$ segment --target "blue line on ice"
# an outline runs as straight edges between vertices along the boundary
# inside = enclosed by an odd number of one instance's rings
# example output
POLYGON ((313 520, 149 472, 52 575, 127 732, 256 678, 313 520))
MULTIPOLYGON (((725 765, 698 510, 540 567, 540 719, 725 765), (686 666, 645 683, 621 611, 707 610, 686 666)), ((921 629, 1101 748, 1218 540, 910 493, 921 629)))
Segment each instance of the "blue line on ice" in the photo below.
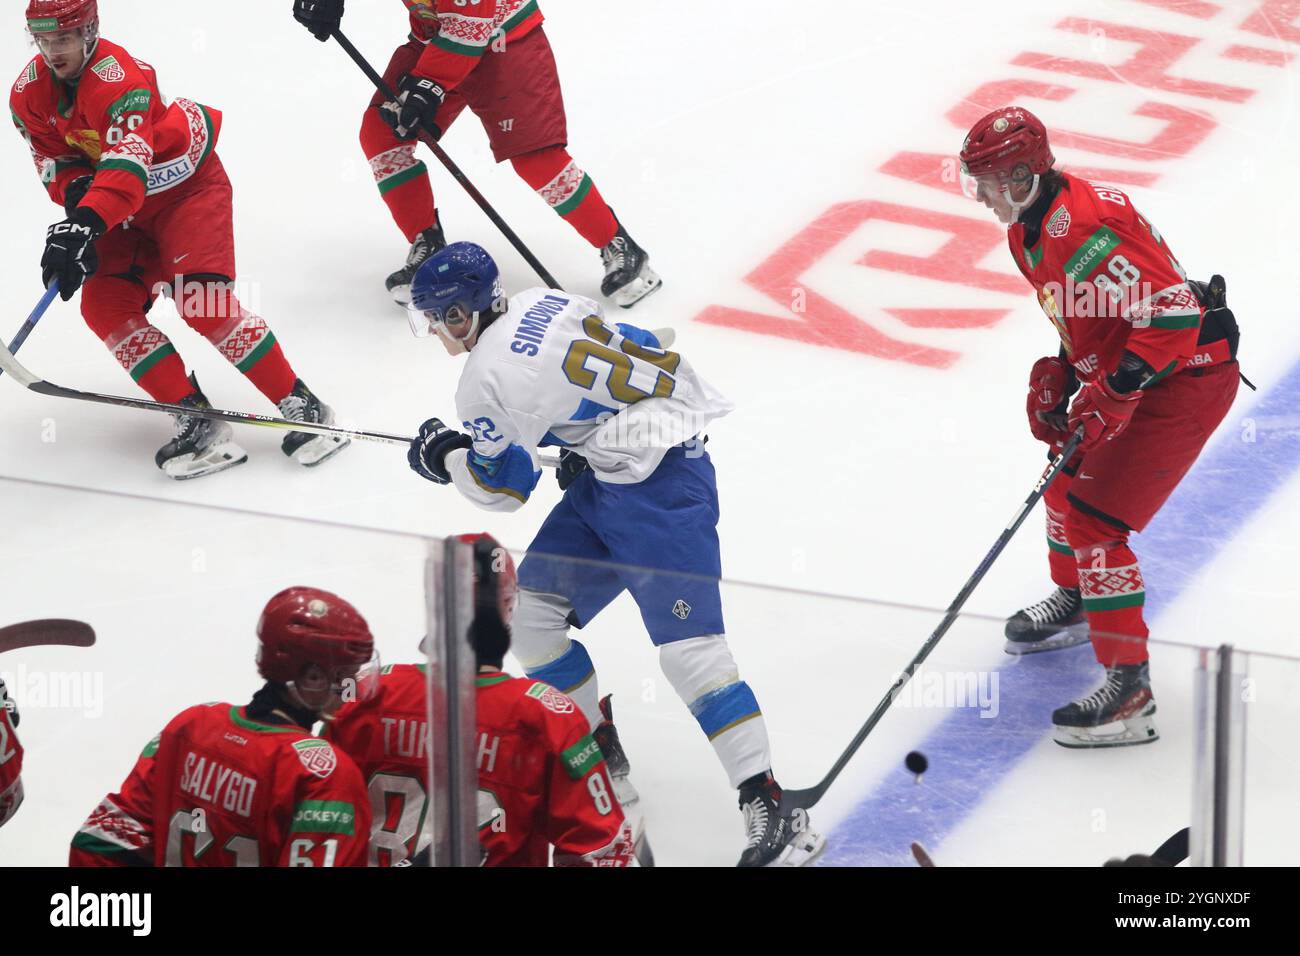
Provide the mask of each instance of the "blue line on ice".
MULTIPOLYGON (((981 718, 976 707, 956 707, 931 734, 913 747, 928 756, 930 768, 921 787, 902 766, 905 745, 899 742, 898 764, 864 800, 846 815, 829 837, 823 865, 914 865, 908 847, 916 840, 933 850, 1049 732, 1051 711, 1099 684, 1101 672, 1089 644, 1067 650, 1010 659, 998 670, 1000 711, 996 720, 981 718)), ((1146 607, 1150 621, 1181 596, 1187 585, 1300 466, 1300 420, 1293 414, 1300 396, 1299 362, 1248 411, 1256 426, 1253 443, 1242 438, 1240 413, 1230 412, 1228 423, 1148 529, 1134 539, 1148 587, 1146 607)), ((1020 533, 1034 534, 1032 517, 1020 533)), ((1170 833, 1181 824, 1170 820, 1170 833)))

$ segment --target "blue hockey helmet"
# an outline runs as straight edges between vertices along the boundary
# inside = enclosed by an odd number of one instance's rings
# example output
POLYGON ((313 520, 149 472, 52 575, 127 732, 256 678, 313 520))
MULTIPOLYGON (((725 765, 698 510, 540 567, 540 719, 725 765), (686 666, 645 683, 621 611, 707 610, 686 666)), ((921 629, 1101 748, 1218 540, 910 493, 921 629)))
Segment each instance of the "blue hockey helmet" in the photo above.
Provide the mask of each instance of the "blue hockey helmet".
POLYGON ((471 338, 483 327, 482 315, 496 310, 504 297, 497 264, 482 247, 470 242, 455 242, 432 254, 418 269, 411 284, 411 302, 408 311, 413 333, 420 338, 436 332, 450 348, 471 338))

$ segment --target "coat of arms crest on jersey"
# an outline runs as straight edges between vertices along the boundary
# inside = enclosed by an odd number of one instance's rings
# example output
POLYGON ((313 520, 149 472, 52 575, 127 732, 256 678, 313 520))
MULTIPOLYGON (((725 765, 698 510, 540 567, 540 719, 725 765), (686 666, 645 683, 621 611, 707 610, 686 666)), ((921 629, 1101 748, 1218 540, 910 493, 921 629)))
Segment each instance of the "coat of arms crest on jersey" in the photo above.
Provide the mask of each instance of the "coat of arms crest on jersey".
POLYGON ((125 70, 112 54, 95 65, 91 69, 100 79, 107 83, 121 82, 126 76, 125 70))
POLYGON ((1063 205, 1048 221, 1045 228, 1048 235, 1057 238, 1061 238, 1067 234, 1071 223, 1071 218, 1067 209, 1063 205))
POLYGON ((294 742, 293 747, 297 754, 300 761, 308 771, 318 777, 324 779, 329 777, 337 765, 337 755, 328 741, 316 739, 307 739, 294 742))

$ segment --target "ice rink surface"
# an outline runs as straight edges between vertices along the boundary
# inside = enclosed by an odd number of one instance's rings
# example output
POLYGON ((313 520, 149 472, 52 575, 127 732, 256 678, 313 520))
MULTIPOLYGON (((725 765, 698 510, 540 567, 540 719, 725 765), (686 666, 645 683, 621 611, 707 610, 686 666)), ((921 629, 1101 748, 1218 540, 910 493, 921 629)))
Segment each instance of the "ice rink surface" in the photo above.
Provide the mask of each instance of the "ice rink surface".
MULTIPOLYGON (((1245 390, 1188 482, 1135 547, 1146 567, 1161 740, 1148 747, 1075 753, 1050 742, 1049 712, 1101 679, 1086 648, 1014 662, 1003 654, 1000 618, 1049 592, 1041 511, 1031 517, 926 666, 931 678, 896 704, 812 818, 831 838, 826 864, 910 863, 906 845, 920 838, 940 864, 1098 864, 1110 856, 1150 850, 1190 820, 1197 649, 1230 641, 1249 659, 1246 862, 1295 863, 1300 843, 1294 808, 1300 782, 1290 731, 1300 716, 1296 568, 1300 563, 1300 326, 1288 301, 1295 286, 1300 6, 1292 0, 1054 0, 989 9, 961 2, 839 4, 814 14, 774 2, 542 0, 566 95, 572 153, 651 257, 666 286, 620 320, 679 330, 676 346, 739 407, 710 431, 720 485, 725 575, 728 621, 733 649, 769 720, 778 777, 790 787, 815 783, 938 621, 946 606, 1040 473, 1044 454, 1023 423, 1026 371, 1058 341, 1013 266, 995 220, 956 191, 951 159, 976 116, 1014 100, 1040 114, 1061 164, 1124 187, 1195 278, 1222 273, 1243 332, 1241 364, 1260 392, 1245 390), (957 707, 941 685, 955 674, 988 694, 957 707), (928 753, 933 768, 918 785, 901 768, 910 749, 928 753)), ((414 660, 424 618, 419 537, 486 529, 522 551, 560 494, 549 475, 521 512, 495 516, 413 476, 400 448, 359 444, 314 472, 282 457, 277 433, 243 430, 249 464, 197 483, 170 483, 151 462, 171 427, 162 416, 40 397, 0 380, 1 623, 54 615, 89 620, 100 633, 96 649, 15 651, 0 662, 22 706, 27 804, 0 834, 0 863, 59 865, 78 822, 124 778, 141 747, 181 708, 207 700, 243 701, 255 688, 253 624, 270 594, 297 582, 337 589, 369 616, 386 661, 414 660), (41 700, 59 674, 79 682, 41 700)), ((225 111, 219 152, 234 183, 241 277, 301 376, 351 425, 412 435, 426 417, 451 415, 458 365, 433 342, 416 342, 382 286, 406 250, 375 190, 356 135, 371 88, 338 48, 315 43, 290 19, 289 2, 149 5, 102 0, 103 34, 157 68, 163 90, 225 111)), ((697 726, 663 679, 633 604, 624 598, 584 632, 605 691, 611 691, 660 863, 729 866, 743 842, 735 798, 697 726)), ((599 257, 490 154, 480 125, 466 112, 442 143, 569 291, 598 296, 599 257)), ((37 299, 44 228, 63 217, 42 193, 24 144, 15 133, 0 150, 5 229, 0 230, 1 335, 10 336, 37 299)), ((80 389, 140 395, 68 303, 55 305, 20 355, 39 376, 80 389)), ((153 312, 217 405, 271 414, 265 400, 164 304, 153 312)), ((446 231, 495 252, 510 291, 537 281, 451 179, 430 159, 446 231)), ((405 35, 404 13, 395 2, 352 3, 345 31, 380 66, 405 35)), ((13 10, 0 55, 14 77, 34 53, 13 10)))

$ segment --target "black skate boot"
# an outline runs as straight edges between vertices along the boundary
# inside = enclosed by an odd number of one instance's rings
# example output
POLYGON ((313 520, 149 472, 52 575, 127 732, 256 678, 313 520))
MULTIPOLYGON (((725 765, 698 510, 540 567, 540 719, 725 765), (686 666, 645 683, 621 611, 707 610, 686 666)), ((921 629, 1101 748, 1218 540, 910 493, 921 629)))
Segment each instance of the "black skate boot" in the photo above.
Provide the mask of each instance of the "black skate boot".
MULTIPOLYGON (((282 452, 307 468, 320 464, 350 445, 350 439, 332 435, 319 435, 301 432, 291 432, 282 440, 282 452)), ((288 421, 332 425, 335 419, 332 409, 324 404, 300 379, 295 381, 292 392, 278 403, 283 418, 288 421)))
POLYGON ((630 763, 622 747, 617 730, 613 722, 612 709, 612 695, 607 695, 598 703, 603 720, 593 730, 592 735, 600 747, 604 760, 615 790, 615 795, 623 807, 631 806, 639 800, 639 794, 630 781, 630 763))
POLYGON ((825 847, 825 838, 810 828, 807 813, 801 810, 782 816, 780 805, 781 791, 770 772, 746 780, 740 787, 739 804, 744 816, 747 844, 737 865, 741 867, 799 867, 810 864, 825 847))
POLYGON ((1107 669, 1105 683, 1095 692, 1053 712, 1054 740, 1067 748, 1092 748, 1125 746, 1154 742, 1159 736, 1152 718, 1157 710, 1150 686, 1148 662, 1131 665, 1119 665, 1107 669))
MULTIPOLYGON (((233 441, 233 431, 228 423, 181 414, 173 415, 176 431, 175 437, 156 453, 155 463, 169 477, 176 480, 186 480, 201 477, 231 468, 247 461, 247 453, 233 441)), ((199 389, 196 378, 191 374, 190 381, 196 392, 177 403, 183 406, 204 409, 213 407, 199 389)))
POLYGON ((1004 648, 1007 654, 1018 655, 1060 649, 1080 644, 1089 640, 1089 631, 1079 589, 1058 587, 1054 593, 1044 600, 1019 611, 1008 620, 1005 627, 1006 644, 1004 648))
POLYGON ((411 296, 410 287, 418 268, 434 253, 448 245, 438 216, 433 225, 419 234, 411 246, 405 265, 386 279, 386 288, 397 303, 403 306, 409 305, 411 296))
POLYGON ((605 276, 601 287, 602 295, 613 300, 616 305, 626 309, 662 287, 662 279, 649 267, 649 256, 627 233, 620 222, 616 236, 600 253, 605 269, 605 276))

